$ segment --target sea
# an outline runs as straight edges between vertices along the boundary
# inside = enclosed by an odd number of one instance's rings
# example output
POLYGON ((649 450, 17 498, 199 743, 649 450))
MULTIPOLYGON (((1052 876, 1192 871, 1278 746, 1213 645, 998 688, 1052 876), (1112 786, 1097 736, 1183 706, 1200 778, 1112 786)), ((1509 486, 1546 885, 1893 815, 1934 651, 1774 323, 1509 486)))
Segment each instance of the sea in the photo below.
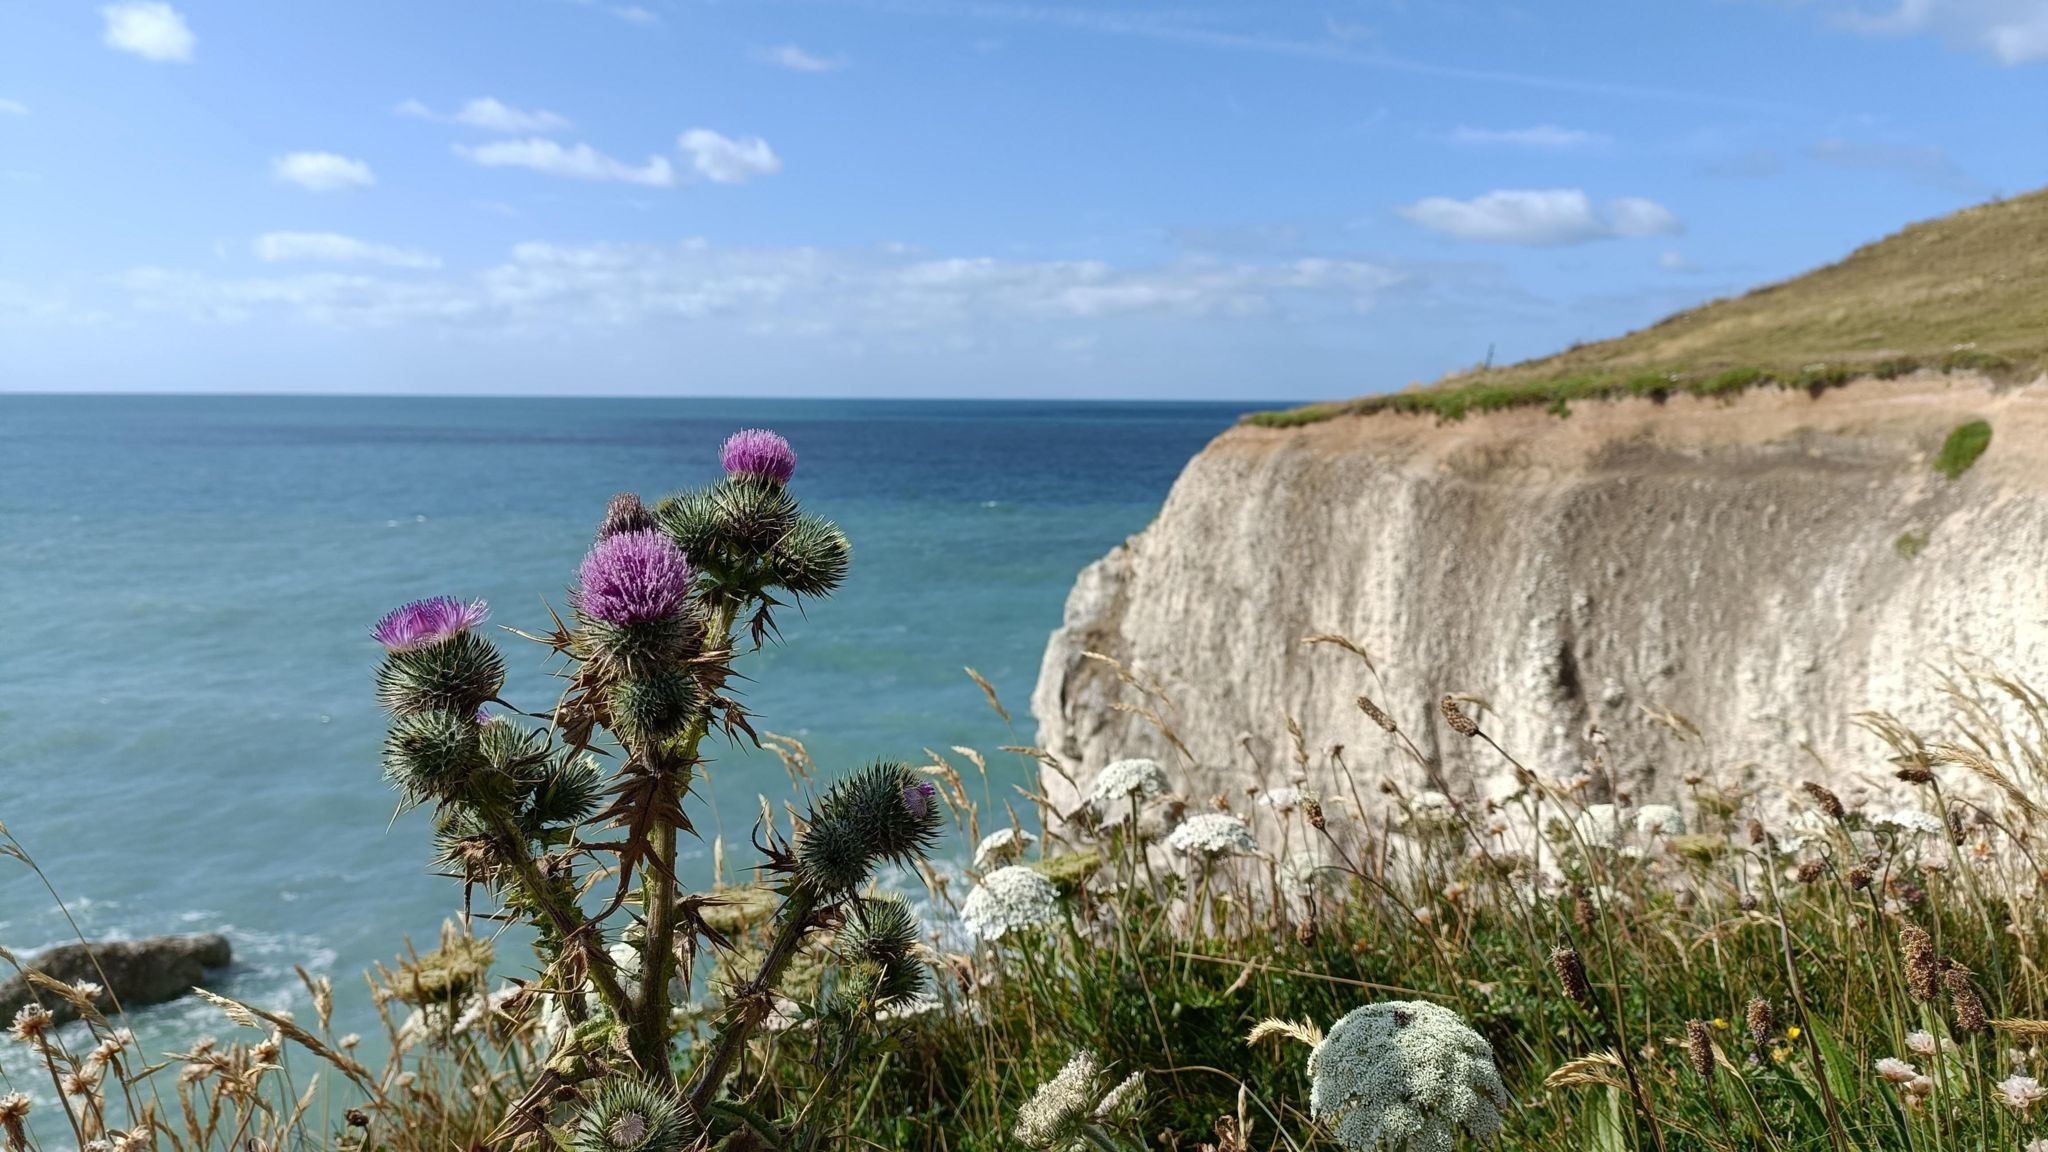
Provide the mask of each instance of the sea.
MULTIPOLYGON (((610 496, 630 490, 648 499, 716 479, 722 438, 745 426, 780 430, 800 456, 793 488, 807 509, 837 520, 855 544, 852 573, 838 594, 783 612, 777 640, 740 658, 738 688, 759 729, 800 740, 826 778, 876 758, 952 761, 985 808, 999 813, 1033 777, 1029 761, 998 749, 1035 740, 1028 704, 1043 649, 1078 570, 1148 524, 1184 463, 1251 405, 1187 403, 0 395, 0 822, 36 867, 0 855, 0 945, 21 956, 74 939, 218 931, 236 952, 214 991, 309 1017, 294 965, 334 978, 337 1033, 379 1031, 360 974, 414 946, 428 949, 461 906, 460 885, 432 870, 427 813, 400 813, 377 765, 384 725, 370 688, 380 651, 368 629, 386 609, 419 596, 485 597, 510 666, 509 701, 538 712, 560 691, 546 648, 496 627, 545 631, 610 496), (1005 722, 965 670, 985 677, 1010 715, 1005 722), (986 779, 954 748, 976 749, 988 763, 986 779)), ((744 869, 762 798, 792 798, 783 761, 743 743, 719 745, 690 811, 703 839, 686 851, 684 882, 706 884, 721 838, 729 874, 744 869)), ((190 999, 136 1011, 129 1022, 152 1053, 232 1030, 215 1009, 190 999)), ((0 1036, 0 1089, 50 1098, 14 1042, 0 1036)))

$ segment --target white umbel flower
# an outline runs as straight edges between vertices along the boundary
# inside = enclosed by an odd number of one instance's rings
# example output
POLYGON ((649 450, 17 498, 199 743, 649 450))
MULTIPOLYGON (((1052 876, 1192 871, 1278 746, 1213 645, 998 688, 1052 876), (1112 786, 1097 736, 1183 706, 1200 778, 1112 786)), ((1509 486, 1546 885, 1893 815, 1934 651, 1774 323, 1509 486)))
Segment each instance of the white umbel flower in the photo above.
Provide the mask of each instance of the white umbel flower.
POLYGON ((1410 800, 1402 816, 1403 823, 1416 832, 1431 833, 1448 831, 1456 827, 1459 819, 1456 802, 1444 793, 1426 789, 1418 793, 1410 800))
POLYGON ((1450 1152, 1459 1128, 1482 1140, 1499 1133, 1509 1097, 1496 1069, 1491 1045, 1450 1010, 1424 1001, 1394 1001, 1359 1007, 1337 1022, 1310 1055, 1307 1068, 1312 1085, 1310 1115, 1328 1126, 1339 1143, 1355 1152, 1384 1148, 1398 1152, 1450 1152))
POLYGON ((977 846, 973 858, 974 865, 978 868, 994 863, 1008 863, 1020 857, 1037 838, 1031 833, 1014 827, 1006 827, 997 830, 984 837, 977 846))
POLYGON ((1138 757, 1111 762, 1098 773, 1085 800, 1098 819, 1114 821, 1127 812, 1134 798, 1139 803, 1160 797, 1168 791, 1168 782, 1164 769, 1155 761, 1138 757))
POLYGON ((1904 832, 1937 835, 1945 834, 1947 830, 1944 822, 1928 813, 1917 809, 1901 808, 1877 813, 1870 821, 1877 828, 1893 832, 1904 832))
POLYGON ((1225 813, 1203 813, 1190 817, 1170 833, 1166 842, 1170 849, 1199 859, 1213 859, 1225 856, 1257 854, 1259 847, 1248 825, 1236 816, 1225 813))
POLYGON ((1040 927, 1056 922, 1060 915, 1058 891, 1051 881, 1028 867, 1012 865, 990 872, 968 895, 961 907, 961 918, 968 930, 978 937, 993 941, 1009 933, 1040 927))
POLYGON ((1673 806, 1661 804, 1645 804, 1634 810, 1634 826, 1638 834, 1646 839, 1658 835, 1670 836, 1681 835, 1686 832, 1686 824, 1680 811, 1673 806))

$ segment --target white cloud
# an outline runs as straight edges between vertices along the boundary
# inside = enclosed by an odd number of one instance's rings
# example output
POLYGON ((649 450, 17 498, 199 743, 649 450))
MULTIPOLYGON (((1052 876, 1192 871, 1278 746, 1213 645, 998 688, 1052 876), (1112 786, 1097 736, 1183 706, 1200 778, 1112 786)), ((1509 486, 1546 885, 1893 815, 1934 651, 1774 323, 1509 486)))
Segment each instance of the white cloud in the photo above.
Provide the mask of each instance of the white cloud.
POLYGON ((613 7, 612 13, 628 23, 643 25, 651 25, 659 23, 661 18, 658 14, 644 7, 635 5, 613 7))
POLYGON ((2040 0, 1896 0, 1887 7, 1872 9, 1868 4, 1854 4, 1838 12, 1841 22, 1860 33, 1887 36, 1933 34, 1950 43, 1985 54, 2008 66, 2048 61, 2048 4, 2040 0))
POLYGON ((108 46, 155 62, 187 62, 191 60, 196 39, 180 13, 169 4, 150 0, 129 0, 101 7, 100 12, 104 20, 103 42, 108 46))
POLYGON ((736 140, 709 129, 696 128, 683 133, 678 140, 679 147, 691 156, 693 166, 699 174, 716 183, 743 183, 756 175, 769 175, 781 171, 781 162, 766 141, 756 136, 736 140))
POLYGON ((1676 273, 1686 273, 1698 270, 1697 266, 1681 252, 1676 250, 1667 250, 1657 257, 1657 267, 1664 271, 1676 273))
POLYGON ((376 182, 368 163, 329 152, 296 152, 274 159, 272 167, 274 176, 280 180, 298 185, 314 192, 324 192, 371 186, 376 182))
POLYGON ((1433 196, 1399 210, 1402 216, 1428 229, 1460 240, 1534 246, 1572 245, 1610 238, 1661 235, 1682 231, 1682 223, 1674 213, 1657 202, 1640 198, 1619 198, 1596 206, 1581 189, 1499 190, 1465 201, 1433 196))
POLYGON ((367 242, 344 235, 332 233, 274 232, 258 236, 252 246, 258 259, 268 263, 291 262, 363 263, 410 269, 428 269, 441 267, 440 259, 426 252, 367 242))
POLYGON ((673 245, 517 244, 509 259, 462 280, 333 273, 230 279, 150 268, 134 270, 123 280, 138 308, 235 321, 274 311, 344 328, 450 323, 539 336, 714 320, 739 332, 831 336, 896 333, 963 335, 988 325, 1053 325, 1062 339, 1088 335, 1098 325, 1151 318, 1215 320, 1368 310, 1403 274, 1365 261, 1309 258, 1263 264, 1189 260, 1146 268, 1124 268, 1093 260, 1041 261, 928 257, 899 246, 871 249, 730 249, 695 241, 673 245))
POLYGON ((1502 146, 1552 152, 1598 149, 1612 143, 1611 137, 1600 133, 1548 124, 1542 124, 1520 129, 1491 129, 1461 126, 1452 133, 1451 139, 1456 143, 1480 146, 1502 146))
POLYGON ((0 116, 6 116, 25 117, 29 115, 29 109, 27 105, 19 101, 10 99, 0 98, 0 116))
POLYGON ((512 134, 544 134, 563 131, 574 127, 570 120, 553 112, 539 109, 529 111, 510 106, 492 97, 479 97, 468 101, 452 114, 439 114, 418 100, 408 99, 396 107, 398 115, 438 122, 459 124, 488 131, 512 134))
POLYGON ((675 182, 674 168, 666 158, 651 155, 645 164, 636 167, 602 154, 585 143, 567 147, 553 140, 533 137, 527 139, 497 142, 473 147, 457 145, 456 152, 477 164, 487 167, 521 167, 546 174, 591 181, 615 181, 658 187, 671 187, 675 182))
POLYGON ((785 44, 774 48, 765 50, 758 55, 762 60, 790 70, 809 73, 821 73, 835 71, 845 67, 844 59, 819 57, 808 52, 794 44, 785 44))
POLYGON ((1937 146, 1902 142, 1856 141, 1835 137, 1821 140, 1808 151, 1812 158, 1827 166, 1847 170, 1894 172, 1921 180, 1931 185, 1965 193, 1980 193, 1986 189, 1958 166, 1945 150, 1937 146))

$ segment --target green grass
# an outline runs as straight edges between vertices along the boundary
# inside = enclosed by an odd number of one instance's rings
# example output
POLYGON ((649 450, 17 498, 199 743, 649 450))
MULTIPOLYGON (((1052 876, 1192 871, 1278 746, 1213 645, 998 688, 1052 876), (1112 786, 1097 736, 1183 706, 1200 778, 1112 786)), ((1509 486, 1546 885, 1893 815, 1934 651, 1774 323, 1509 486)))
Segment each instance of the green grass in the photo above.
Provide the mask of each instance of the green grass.
POLYGON ((1917 558, 1924 550, 1929 540, 1925 533, 1908 531, 1895 538, 1893 546, 1895 554, 1904 560, 1911 561, 1917 558))
POLYGON ((1992 429, 1987 422, 1978 419, 1955 427, 1946 439, 1934 463, 1934 469, 1952 481, 1957 479, 1971 468, 1987 449, 1992 438, 1992 429))
POLYGON ((1915 225, 1803 276, 1682 312, 1640 331, 1515 365, 1458 373, 1428 387, 1247 417, 1248 424, 1288 428, 1341 415, 1386 412, 1428 413, 1445 420, 1511 407, 1544 406, 1566 413, 1572 400, 1678 393, 1729 397, 1762 385, 1822 391, 1865 375, 1889 379, 1922 370, 2007 376, 2040 370, 2048 358, 2048 251, 2048 190, 1979 206, 1915 225))

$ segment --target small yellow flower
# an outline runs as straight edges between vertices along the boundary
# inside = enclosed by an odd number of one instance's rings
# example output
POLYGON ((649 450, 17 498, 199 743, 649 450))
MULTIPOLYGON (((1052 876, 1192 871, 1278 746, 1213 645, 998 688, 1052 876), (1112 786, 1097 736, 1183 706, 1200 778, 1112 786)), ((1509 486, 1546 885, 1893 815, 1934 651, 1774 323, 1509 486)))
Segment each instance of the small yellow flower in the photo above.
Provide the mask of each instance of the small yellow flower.
POLYGON ((1779 1046, 1772 1049, 1770 1054, 1774 1063, 1783 1063, 1789 1055, 1789 1049, 1779 1046))
POLYGON ((1712 1020, 1712 1025, 1715 1029, 1724 1031, 1728 1029, 1730 1025, 1727 1019, 1717 1017, 1712 1020))
POLYGON ((1786 1035, 1789 1040, 1798 1040, 1802 1034, 1801 1029, 1797 1026, 1792 1026, 1787 1029, 1786 1035))

